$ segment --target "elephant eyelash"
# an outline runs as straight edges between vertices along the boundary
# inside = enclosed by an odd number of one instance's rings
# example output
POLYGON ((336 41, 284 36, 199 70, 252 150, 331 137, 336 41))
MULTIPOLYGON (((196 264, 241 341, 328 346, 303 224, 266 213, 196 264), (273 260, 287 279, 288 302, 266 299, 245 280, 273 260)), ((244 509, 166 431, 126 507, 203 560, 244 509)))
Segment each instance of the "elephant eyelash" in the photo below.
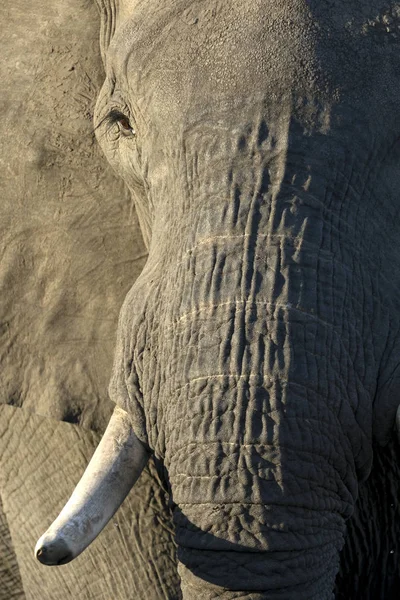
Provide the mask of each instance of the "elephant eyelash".
POLYGON ((105 119, 110 125, 114 124, 119 121, 123 120, 127 120, 129 121, 127 117, 121 111, 117 110, 112 110, 106 115, 105 119))
POLYGON ((113 125, 122 123, 124 120, 130 126, 122 128, 128 133, 129 129, 132 135, 135 135, 135 129, 131 126, 129 118, 123 113, 117 109, 113 109, 98 123, 94 130, 95 132, 104 124, 106 124, 106 133, 113 125))

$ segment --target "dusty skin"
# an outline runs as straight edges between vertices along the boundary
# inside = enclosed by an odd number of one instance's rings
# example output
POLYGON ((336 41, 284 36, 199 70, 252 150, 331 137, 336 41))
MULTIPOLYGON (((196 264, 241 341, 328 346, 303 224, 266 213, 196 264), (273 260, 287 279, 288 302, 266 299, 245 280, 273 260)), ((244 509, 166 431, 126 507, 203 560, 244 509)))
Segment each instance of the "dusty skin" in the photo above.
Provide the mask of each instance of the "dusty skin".
POLYGON ((398 296, 398 219, 399 158, 398 3, 336 2, 252 3, 245 18, 238 18, 241 2, 226 13, 227 3, 190 3, 146 2, 102 4, 101 52, 107 67, 107 83, 99 95, 104 76, 97 43, 100 20, 91 2, 15 2, 0 11, 6 29, 1 76, 8 92, 2 97, 6 118, 2 123, 2 247, 1 386, 0 439, 1 538, 0 598, 100 598, 187 599, 331 598, 337 568, 336 599, 393 599, 399 582, 399 447, 393 428, 398 402, 398 296), (129 192, 115 177, 94 143, 91 122, 98 95, 97 123, 112 108, 127 112, 136 137, 115 143, 116 128, 124 125, 120 116, 99 140, 106 155, 134 193, 145 238, 151 249, 148 264, 126 301, 119 330, 135 366, 120 376, 121 343, 117 347, 111 394, 128 411, 138 437, 154 451, 153 458, 115 517, 94 543, 72 563, 51 570, 35 561, 32 548, 69 498, 104 430, 113 406, 107 397, 119 308, 147 259, 129 192), (319 560, 297 569, 296 558, 287 572, 284 592, 265 592, 271 560, 277 574, 284 559, 273 532, 279 515, 273 512, 272 497, 282 512, 281 522, 297 531, 299 556, 318 547, 319 560), (238 284, 238 256, 246 266, 240 293, 258 309, 245 318, 242 297, 234 296, 235 316, 224 312, 238 284), (325 523, 298 518, 302 504, 314 511, 316 499, 324 498, 325 523), (311 434, 313 461, 293 459, 283 451, 289 436, 301 455, 311 434), (269 482, 266 500, 246 511, 240 494, 263 493, 263 481, 269 482), (311 589, 321 571, 320 593, 291 592, 300 571, 311 589), (259 22, 269 32, 267 61, 254 45, 259 22), (294 426, 285 431, 285 419, 267 403, 285 402, 294 426), (241 103, 261 80, 258 98, 269 91, 265 104, 241 103), (133 39, 136 47, 127 83, 122 76, 133 39), (214 454, 215 445, 231 445, 239 434, 238 450, 214 454), (299 102, 294 110, 278 90, 290 89, 299 102), (279 461, 258 444, 271 436, 279 461), (258 244, 266 218, 271 229, 267 244, 258 244), (172 533, 175 525, 179 549, 179 580, 172 533), (238 383, 217 385, 226 374, 239 376, 238 383), (261 312, 265 299, 282 310, 261 312), (166 491, 172 485, 174 524, 166 491), (111 107, 109 83, 119 81, 111 107), (335 504, 339 516, 334 523, 327 508, 335 504), (260 362, 260 338, 269 360, 260 362), (291 521, 285 511, 290 497, 293 501, 291 521), (284 398, 279 394, 286 379, 290 384, 284 398), (193 495, 204 500, 202 508, 194 506, 193 495), (270 508, 269 521, 257 506, 270 508), (244 50, 237 45, 251 31, 244 50), (219 477, 219 487, 203 484, 219 477), (229 499, 239 508, 228 513, 229 499), (216 309, 208 317, 203 305, 216 309), (273 205, 274 218, 264 212, 273 205))

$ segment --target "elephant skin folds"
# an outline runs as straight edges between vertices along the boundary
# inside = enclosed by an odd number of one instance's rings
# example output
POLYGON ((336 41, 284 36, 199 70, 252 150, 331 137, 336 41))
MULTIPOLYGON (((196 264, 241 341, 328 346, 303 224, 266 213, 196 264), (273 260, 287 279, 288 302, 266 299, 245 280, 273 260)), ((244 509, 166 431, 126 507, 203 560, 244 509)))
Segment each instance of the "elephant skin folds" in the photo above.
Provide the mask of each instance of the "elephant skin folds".
POLYGON ((400 307, 398 298, 400 258, 398 225, 399 145, 397 22, 382 2, 368 2, 362 15, 354 4, 342 2, 218 2, 213 4, 165 1, 157 11, 140 1, 132 12, 117 11, 113 28, 108 22, 103 49, 107 76, 96 107, 97 137, 109 161, 133 192, 149 252, 148 262, 126 298, 121 312, 110 396, 132 416, 135 433, 165 466, 172 500, 184 600, 255 595, 266 598, 327 600, 332 598, 347 521, 353 512, 360 486, 369 477, 373 460, 373 416, 380 413, 379 432, 382 441, 389 439, 398 402, 385 391, 399 360, 400 307), (123 123, 128 120, 135 134, 122 134, 123 123), (124 119, 114 119, 117 104, 124 119), (375 91, 385 86, 384 98, 375 91))
MULTIPOLYGON (((189 233, 175 260, 157 264, 152 257, 126 299, 121 314, 111 397, 133 416, 136 433, 165 464, 171 486, 183 591, 190 571, 205 581, 233 590, 263 591, 271 597, 284 597, 291 585, 297 598, 329 598, 333 588, 344 534, 344 520, 351 515, 357 494, 357 478, 367 477, 372 457, 366 434, 372 411, 357 412, 360 399, 367 404, 371 394, 374 370, 362 381, 354 366, 358 360, 348 352, 361 344, 366 354, 373 356, 370 332, 359 324, 352 303, 365 273, 353 276, 345 261, 353 261, 350 249, 343 248, 342 260, 335 259, 330 250, 337 236, 319 203, 313 202, 321 183, 317 173, 314 190, 307 193, 293 188, 288 181, 301 175, 301 165, 296 164, 274 194, 273 164, 268 179, 248 165, 250 181, 263 181, 255 191, 249 181, 236 186, 228 177, 222 182, 235 186, 236 205, 204 201, 201 218, 194 209, 190 219, 200 223, 193 240, 189 233), (343 327, 342 312, 353 314, 353 328, 343 327), (294 569, 285 553, 289 547, 296 554, 294 569), (307 291, 309 277, 316 281, 307 291), (314 581, 310 582, 307 573, 314 573, 314 581), (235 577, 230 571, 235 561, 235 577), (354 294, 345 295, 350 286, 354 294)), ((217 196, 231 198, 233 191, 220 189, 217 196)), ((220 159, 217 146, 211 160, 220 159)), ((295 124, 292 135, 298 144, 295 124)))
POLYGON ((4 99, 12 117, 4 119, 6 201, 3 228, 2 276, 5 290, 11 289, 0 328, 5 350, 2 356, 5 407, 0 414, 0 474, 3 505, 27 598, 169 599, 326 600, 334 595, 354 600, 390 600, 397 598, 399 550, 397 446, 393 439, 393 420, 399 403, 400 325, 400 258, 399 225, 400 154, 399 3, 377 0, 352 3, 345 0, 203 0, 97 0, 101 13, 101 51, 106 75, 95 110, 95 133, 111 165, 126 183, 116 182, 94 149, 90 119, 100 77, 96 40, 94 6, 84 0, 60 2, 17 0, 3 8, 4 18, 14 15, 13 33, 4 49, 4 75, 13 81, 4 99), (112 408, 105 393, 117 306, 146 260, 140 237, 131 235, 131 190, 149 257, 121 312, 110 394, 131 415, 137 436, 153 451, 153 461, 105 533, 74 563, 52 571, 32 562, 33 537, 42 533, 69 495, 100 437, 77 426, 101 430, 112 408))

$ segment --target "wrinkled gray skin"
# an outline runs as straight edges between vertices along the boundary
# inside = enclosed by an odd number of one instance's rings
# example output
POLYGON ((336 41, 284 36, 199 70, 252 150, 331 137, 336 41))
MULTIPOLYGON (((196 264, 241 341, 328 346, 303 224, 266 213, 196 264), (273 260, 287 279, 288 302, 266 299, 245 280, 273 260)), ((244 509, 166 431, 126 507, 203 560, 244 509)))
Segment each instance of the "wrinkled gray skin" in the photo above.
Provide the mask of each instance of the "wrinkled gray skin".
POLYGON ((182 597, 186 600, 218 598, 323 600, 332 598, 345 534, 345 521, 353 514, 359 487, 370 476, 374 449, 390 443, 386 457, 393 457, 393 431, 400 390, 399 286, 400 274, 399 217, 400 54, 400 4, 383 2, 239 2, 139 1, 103 4, 102 49, 107 75, 96 108, 97 136, 105 155, 133 192, 149 256, 145 268, 127 296, 121 312, 110 396, 130 417, 136 436, 166 468, 173 503, 182 597))

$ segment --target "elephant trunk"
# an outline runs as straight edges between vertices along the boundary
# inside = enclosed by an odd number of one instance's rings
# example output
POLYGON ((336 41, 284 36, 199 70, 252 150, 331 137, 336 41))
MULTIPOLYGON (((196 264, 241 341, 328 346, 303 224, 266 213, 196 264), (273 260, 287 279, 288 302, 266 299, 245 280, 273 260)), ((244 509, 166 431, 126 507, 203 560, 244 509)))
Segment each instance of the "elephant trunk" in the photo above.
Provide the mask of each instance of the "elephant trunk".
POLYGON ((347 518, 352 514, 360 480, 367 476, 371 465, 371 409, 377 370, 370 328, 359 312, 365 304, 364 285, 370 275, 351 244, 344 243, 349 231, 361 226, 356 202, 347 206, 348 185, 343 187, 343 195, 326 193, 334 184, 319 174, 321 139, 312 140, 293 122, 288 131, 275 139, 261 123, 258 135, 220 141, 221 133, 200 152, 198 132, 192 141, 185 138, 185 161, 194 156, 193 164, 170 172, 196 175, 183 206, 176 202, 165 203, 156 218, 148 262, 121 312, 118 346, 110 394, 116 402, 131 412, 137 436, 151 447, 167 469, 172 497, 184 600, 219 598, 325 600, 332 597, 347 518), (289 153, 291 143, 296 148, 296 137, 302 152, 289 153), (224 176, 220 165, 234 165, 224 176))
MULTIPOLYGON (((306 193, 290 196, 281 192, 274 197, 254 194, 251 201, 226 204, 208 203, 198 221, 197 236, 181 251, 177 267, 166 271, 163 279, 169 303, 157 331, 158 357, 167 357, 163 378, 141 379, 148 423, 153 413, 161 416, 157 428, 147 426, 150 443, 164 459, 171 485, 184 600, 213 598, 325 600, 332 597, 347 518, 352 514, 360 479, 368 474, 371 458, 368 428, 371 420, 369 391, 363 383, 359 352, 368 347, 356 311, 360 292, 351 275, 352 258, 347 248, 337 249, 339 235, 329 224, 322 203, 306 193)), ((140 355, 141 374, 158 372, 150 365, 154 350, 149 342, 140 355)))
POLYGON ((87 468, 72 495, 58 517, 38 541, 35 548, 35 555, 40 562, 46 565, 58 565, 68 563, 81 553, 95 538, 102 530, 117 510, 140 475, 148 460, 149 454, 132 430, 130 417, 123 410, 116 407, 104 435, 87 468))
MULTIPOLYGON (((337 377, 329 363, 333 356, 319 357, 315 347, 307 366, 286 336, 299 338, 305 320, 294 309, 287 309, 282 315, 279 327, 288 332, 282 338, 283 348, 293 348, 280 365, 268 366, 257 361, 256 355, 246 357, 249 362, 241 373, 217 373, 194 380, 179 393, 179 402, 175 398, 171 421, 175 424, 168 436, 166 459, 175 507, 174 516, 184 600, 218 598, 322 600, 331 600, 339 564, 339 553, 344 542, 345 520, 351 515, 357 494, 357 468, 352 445, 341 422, 342 417, 355 432, 357 427, 349 407, 350 401, 345 389, 346 381, 337 377), (318 376, 313 380, 313 367, 317 368, 318 376)), ((270 341, 264 351, 270 357, 275 342, 270 341)), ((250 320, 246 319, 246 331, 250 334, 250 320)), ((270 321, 265 314, 264 323, 270 321)))

